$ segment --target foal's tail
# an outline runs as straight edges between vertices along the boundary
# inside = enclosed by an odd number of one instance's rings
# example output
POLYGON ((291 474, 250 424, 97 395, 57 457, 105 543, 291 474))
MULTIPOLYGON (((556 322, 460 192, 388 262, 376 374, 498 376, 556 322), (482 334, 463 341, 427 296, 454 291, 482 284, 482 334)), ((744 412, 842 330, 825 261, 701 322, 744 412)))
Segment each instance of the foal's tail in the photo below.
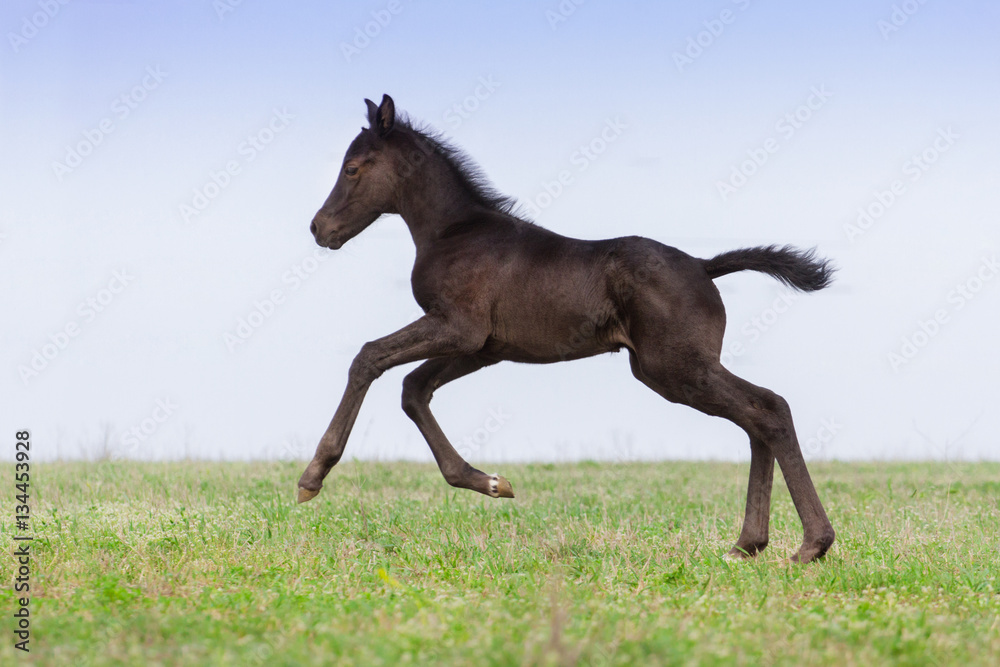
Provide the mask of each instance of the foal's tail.
POLYGON ((771 245, 737 249, 722 253, 709 260, 702 260, 705 270, 712 279, 735 272, 746 270, 758 271, 771 276, 788 286, 806 292, 819 290, 828 286, 832 281, 832 274, 836 270, 829 260, 816 258, 815 249, 801 250, 789 245, 781 247, 771 245))

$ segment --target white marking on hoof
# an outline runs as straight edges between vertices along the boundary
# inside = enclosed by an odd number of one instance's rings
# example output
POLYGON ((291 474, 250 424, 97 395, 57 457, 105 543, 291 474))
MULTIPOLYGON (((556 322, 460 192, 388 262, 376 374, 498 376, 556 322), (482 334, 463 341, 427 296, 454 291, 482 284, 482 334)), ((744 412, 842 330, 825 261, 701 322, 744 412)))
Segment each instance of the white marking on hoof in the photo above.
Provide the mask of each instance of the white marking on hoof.
POLYGON ((489 494, 491 497, 498 498, 499 496, 499 477, 498 473, 494 473, 490 475, 489 490, 489 494))

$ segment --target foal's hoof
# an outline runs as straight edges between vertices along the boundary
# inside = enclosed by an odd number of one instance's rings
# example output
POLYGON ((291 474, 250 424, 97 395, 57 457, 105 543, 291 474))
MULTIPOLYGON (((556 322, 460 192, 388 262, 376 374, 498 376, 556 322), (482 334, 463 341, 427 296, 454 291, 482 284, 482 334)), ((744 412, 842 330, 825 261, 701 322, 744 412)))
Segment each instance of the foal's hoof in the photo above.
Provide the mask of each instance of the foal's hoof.
POLYGON ((835 540, 835 535, 832 528, 827 533, 816 539, 803 543, 797 553, 790 558, 790 561, 794 563, 809 563, 824 557, 835 540))
POLYGON ((494 474, 490 476, 489 488, 491 496, 497 498, 514 498, 514 494, 510 482, 505 478, 497 474, 494 474))
POLYGON ((732 561, 740 561, 753 559, 765 549, 768 543, 767 537, 757 541, 746 541, 741 544, 739 542, 726 554, 725 559, 732 561))
POLYGON ((298 487, 298 495, 297 502, 301 504, 308 501, 312 499, 318 495, 320 491, 319 489, 314 491, 302 487, 298 487))
POLYGON ((738 547, 733 547, 728 553, 723 556, 724 560, 734 562, 744 562, 752 559, 758 554, 748 552, 748 551, 738 547))
POLYGON ((821 549, 814 547, 801 547, 797 553, 790 557, 790 562, 800 564, 804 564, 816 561, 823 558, 826 553, 826 549, 821 549))
POLYGON ((789 558, 789 562, 795 564, 804 564, 812 562, 822 557, 810 552, 812 550, 805 550, 801 549, 789 558))

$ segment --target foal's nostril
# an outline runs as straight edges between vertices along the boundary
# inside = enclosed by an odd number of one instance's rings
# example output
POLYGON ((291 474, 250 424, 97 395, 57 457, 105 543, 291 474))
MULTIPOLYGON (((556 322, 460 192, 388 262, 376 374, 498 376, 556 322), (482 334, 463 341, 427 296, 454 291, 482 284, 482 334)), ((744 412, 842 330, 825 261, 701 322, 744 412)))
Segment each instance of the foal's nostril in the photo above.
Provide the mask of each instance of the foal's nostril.
POLYGON ((315 236, 317 233, 317 226, 315 221, 314 219, 311 223, 310 228, 311 233, 315 236))

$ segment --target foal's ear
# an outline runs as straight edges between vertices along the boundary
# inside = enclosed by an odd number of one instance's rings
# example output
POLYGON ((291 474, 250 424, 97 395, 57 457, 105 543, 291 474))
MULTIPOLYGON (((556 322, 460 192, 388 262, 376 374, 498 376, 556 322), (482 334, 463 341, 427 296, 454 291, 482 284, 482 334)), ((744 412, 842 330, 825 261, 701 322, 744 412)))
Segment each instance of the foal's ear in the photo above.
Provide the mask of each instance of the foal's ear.
POLYGON ((378 107, 375 103, 370 100, 366 98, 365 101, 367 107, 369 127, 373 130, 376 126, 376 122, 378 107))
POLYGON ((379 136, 385 136, 393 129, 395 122, 395 112, 394 103, 391 97, 387 95, 383 95, 382 101, 375 114, 375 122, 370 124, 374 128, 379 136))

